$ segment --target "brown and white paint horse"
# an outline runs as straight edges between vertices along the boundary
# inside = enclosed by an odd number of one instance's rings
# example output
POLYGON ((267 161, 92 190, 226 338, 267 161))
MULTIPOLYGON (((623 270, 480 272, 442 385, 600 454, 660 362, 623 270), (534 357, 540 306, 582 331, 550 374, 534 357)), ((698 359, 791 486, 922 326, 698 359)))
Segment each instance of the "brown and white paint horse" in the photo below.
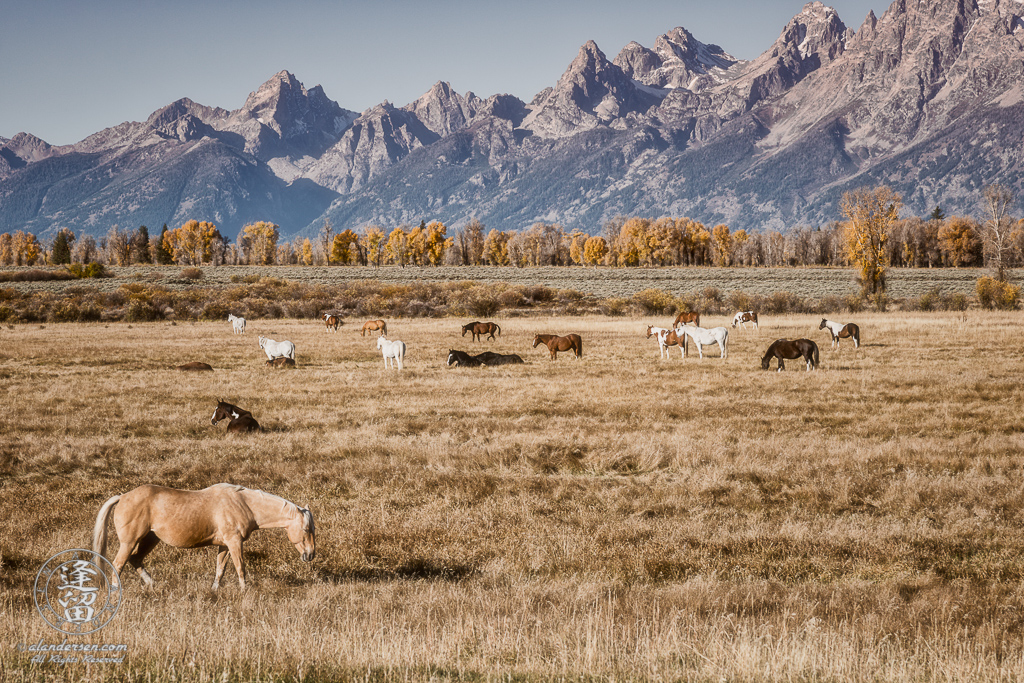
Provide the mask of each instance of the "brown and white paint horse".
MULTIPOLYGON (((235 405, 220 400, 211 419, 211 424, 215 425, 224 419, 231 418, 227 428, 227 433, 245 433, 249 432, 260 431, 261 427, 249 411, 243 409, 235 405)), ((278 360, 292 360, 290 359, 279 358, 267 363, 271 363, 278 360)))
POLYGON ((839 340, 842 338, 852 338, 855 348, 859 348, 860 344, 860 333, 859 326, 853 323, 841 323, 822 319, 818 329, 827 329, 830 333, 832 340, 832 349, 839 349, 839 340))
POLYGON ((325 313, 323 316, 324 323, 327 331, 337 332, 339 326, 343 324, 339 317, 335 315, 325 313))
POLYGON ((147 587, 152 587, 153 580, 143 567, 143 559, 162 541, 177 548, 219 547, 213 589, 217 590, 229 556, 233 561, 242 589, 246 588, 242 544, 254 530, 265 528, 285 528, 289 540, 299 552, 303 561, 310 562, 315 558, 315 527, 311 511, 276 495, 227 483, 220 483, 198 491, 176 489, 153 485, 144 485, 124 494, 111 497, 99 509, 93 532, 93 552, 105 555, 107 540, 107 523, 112 513, 120 546, 113 564, 118 573, 129 562, 147 587))
POLYGON ((685 357, 683 346, 685 342, 685 336, 682 336, 674 330, 669 330, 658 327, 648 326, 646 336, 648 339, 655 335, 658 341, 662 359, 670 356, 670 346, 679 346, 681 353, 681 357, 685 357))
POLYGON ((747 322, 753 323, 753 328, 758 329, 758 316, 756 311, 743 311, 741 312, 737 312, 732 321, 732 327, 735 328, 739 324, 744 329, 747 322))

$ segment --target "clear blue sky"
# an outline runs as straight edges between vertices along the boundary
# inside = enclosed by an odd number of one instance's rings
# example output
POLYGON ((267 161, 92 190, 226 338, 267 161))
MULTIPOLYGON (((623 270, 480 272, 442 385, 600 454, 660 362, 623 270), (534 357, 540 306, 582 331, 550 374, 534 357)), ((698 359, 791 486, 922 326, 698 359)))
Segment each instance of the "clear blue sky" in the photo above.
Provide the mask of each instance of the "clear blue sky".
MULTIPOLYGON (((770 46, 786 23, 803 8, 804 0, 543 0, 523 0, 501 3, 484 0, 368 0, 361 2, 314 0, 0 0, 0 137, 28 131, 53 144, 67 144, 127 120, 144 120, 155 110, 182 97, 227 109, 239 108, 250 93, 280 69, 290 70, 308 88, 320 83, 328 96, 344 107, 359 112, 386 99, 399 106, 414 100, 438 80, 448 81, 460 94, 471 90, 482 97, 507 92, 528 101, 542 88, 553 85, 587 39, 594 39, 611 60, 630 39, 650 47, 657 36, 682 25, 703 42, 716 43, 738 58, 752 59, 770 46)), ((837 0, 831 3, 847 25, 857 30, 871 8, 880 17, 888 5, 869 0, 837 0)))

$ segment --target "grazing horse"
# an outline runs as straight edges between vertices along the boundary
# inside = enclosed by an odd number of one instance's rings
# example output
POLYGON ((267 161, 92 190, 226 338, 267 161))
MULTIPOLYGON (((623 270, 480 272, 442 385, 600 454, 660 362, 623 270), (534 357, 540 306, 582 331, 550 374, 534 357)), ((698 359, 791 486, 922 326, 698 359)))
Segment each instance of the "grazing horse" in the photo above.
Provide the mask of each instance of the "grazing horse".
POLYGON ((259 339, 259 348, 265 352, 269 360, 279 357, 286 357, 295 360, 295 345, 289 341, 283 341, 279 342, 260 336, 259 339))
POLYGON ((342 325, 343 323, 338 316, 326 313, 322 317, 325 323, 326 330, 329 331, 337 332, 339 325, 342 325))
POLYGON ((365 336, 368 331, 380 331, 380 337, 386 336, 387 332, 387 323, 383 320, 372 320, 364 323, 361 330, 361 336, 365 336))
POLYGON ((484 352, 473 357, 484 365, 490 366, 510 364, 525 364, 524 360, 516 354, 500 354, 493 352, 484 352))
POLYGON ((211 420, 211 424, 215 425, 224 419, 231 418, 227 428, 227 433, 241 433, 252 432, 261 430, 259 423, 255 420, 250 412, 232 404, 219 400, 216 408, 211 420))
POLYGON ((476 367, 484 364, 481 360, 465 352, 450 349, 446 362, 446 366, 476 367))
POLYGON ((659 343, 659 347, 661 352, 661 358, 670 357, 670 352, 667 347, 679 345, 682 355, 683 345, 679 336, 675 331, 657 327, 649 326, 646 335, 648 339, 652 336, 656 336, 659 343))
MULTIPOLYGON (((676 328, 676 333, 685 335, 694 341, 698 349, 699 357, 703 358, 702 349, 702 345, 717 343, 721 351, 721 358, 727 359, 728 329, 724 327, 708 328, 692 327, 682 325, 676 328)), ((683 349, 683 355, 686 356, 686 347, 684 338, 683 349)))
POLYGON ((229 313, 227 318, 232 324, 234 334, 244 334, 246 323, 245 318, 236 316, 229 313))
POLYGON ((860 331, 858 326, 852 322, 846 324, 822 319, 818 329, 828 329, 832 339, 832 349, 839 349, 839 340, 842 338, 852 338, 856 349, 860 347, 860 331))
POLYGON ((745 330, 745 324, 752 321, 754 329, 758 329, 758 316, 756 311, 740 311, 742 312, 737 312, 732 321, 732 327, 735 329, 738 323, 745 330))
POLYGON ((406 353, 406 344, 399 340, 389 340, 382 336, 377 339, 377 347, 382 353, 386 370, 389 366, 387 360, 392 359, 392 367, 397 366, 397 370, 402 370, 404 366, 404 360, 406 353))
POLYGON ((495 334, 501 335, 500 327, 494 322, 473 322, 466 325, 462 326, 462 336, 464 337, 467 332, 471 332, 473 341, 478 341, 481 336, 489 334, 489 340, 495 340, 495 334))
POLYGON ((768 370, 772 358, 778 358, 778 372, 784 371, 784 359, 796 359, 801 357, 805 360, 807 372, 819 366, 819 352, 817 344, 813 340, 805 339, 790 340, 786 339, 778 339, 769 346, 761 361, 762 370, 768 370))
POLYGON ((217 590, 230 553, 243 590, 246 586, 242 544, 254 530, 265 528, 285 528, 289 540, 300 553, 302 561, 311 562, 315 555, 315 529, 313 517, 309 510, 276 495, 221 482, 200 491, 182 490, 153 485, 143 485, 124 494, 111 497, 100 507, 93 532, 93 551, 101 555, 106 552, 108 520, 113 512, 115 531, 121 546, 113 563, 118 573, 128 561, 148 588, 155 583, 142 565, 144 558, 162 541, 177 548, 193 548, 213 545, 219 547, 213 589, 217 590))
POLYGON ((696 312, 686 312, 678 314, 673 323, 673 329, 683 324, 692 324, 699 327, 700 321, 700 314, 696 312))
POLYGON ((547 347, 550 353, 551 360, 555 360, 557 356, 557 351, 573 351, 576 359, 582 358, 582 341, 580 336, 576 334, 572 334, 565 336, 559 336, 548 334, 537 334, 532 347, 536 348, 539 344, 544 343, 547 347))

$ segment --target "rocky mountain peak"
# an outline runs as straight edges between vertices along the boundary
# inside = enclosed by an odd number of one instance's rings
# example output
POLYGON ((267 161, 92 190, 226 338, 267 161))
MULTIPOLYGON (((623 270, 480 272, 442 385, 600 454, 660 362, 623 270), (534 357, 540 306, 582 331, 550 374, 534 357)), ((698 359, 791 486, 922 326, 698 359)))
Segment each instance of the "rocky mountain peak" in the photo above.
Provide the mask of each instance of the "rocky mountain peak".
POLYGON ((631 42, 621 51, 614 61, 628 76, 645 85, 660 88, 686 88, 694 92, 700 92, 731 79, 740 69, 733 68, 746 63, 737 60, 717 45, 702 43, 684 28, 678 27, 656 39, 654 49, 648 49, 635 42, 631 42))
POLYGON ((439 135, 446 135, 463 128, 476 114, 482 101, 470 92, 464 98, 453 90, 448 82, 438 81, 429 91, 405 108, 412 113, 430 130, 439 135))

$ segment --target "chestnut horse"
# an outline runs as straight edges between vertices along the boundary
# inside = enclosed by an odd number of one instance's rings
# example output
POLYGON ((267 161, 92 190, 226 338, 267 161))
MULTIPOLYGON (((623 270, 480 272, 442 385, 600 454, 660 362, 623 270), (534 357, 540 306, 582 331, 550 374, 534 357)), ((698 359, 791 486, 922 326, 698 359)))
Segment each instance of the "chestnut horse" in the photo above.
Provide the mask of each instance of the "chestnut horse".
POLYGON ((182 490, 153 485, 143 485, 124 494, 111 497, 99 509, 93 532, 93 551, 101 555, 106 552, 108 519, 113 511, 115 531, 121 546, 113 563, 118 573, 128 561, 148 588, 155 582, 142 566, 144 558, 162 541, 177 548, 193 548, 213 545, 219 547, 213 589, 217 590, 230 553, 243 590, 246 586, 242 544, 254 530, 265 528, 285 528, 289 540, 300 553, 302 561, 311 562, 315 555, 315 530, 313 516, 309 510, 276 495, 221 482, 200 491, 182 490))
POLYGON ((853 323, 846 324, 822 319, 818 329, 828 329, 832 339, 832 349, 839 349, 839 340, 842 338, 852 338, 856 349, 860 347, 860 331, 858 326, 853 323))
POLYGON ((807 339, 790 340, 786 339, 778 339, 770 345, 762 359, 761 364, 763 370, 768 370, 772 358, 778 358, 778 372, 784 371, 784 359, 794 360, 801 357, 805 360, 807 372, 819 366, 819 349, 814 341, 807 339))
POLYGON ((537 334, 532 347, 536 348, 539 344, 544 343, 549 350, 551 359, 555 361, 558 351, 573 351, 576 359, 582 358, 582 341, 580 336, 576 334, 572 334, 565 336, 559 336, 547 334, 537 334))
POLYGON ((215 425, 224 419, 231 418, 227 428, 227 433, 243 433, 257 431, 261 429, 259 423, 255 420, 250 412, 232 404, 219 400, 216 408, 211 420, 211 424, 215 425))
POLYGON ((361 336, 365 336, 367 331, 380 331, 380 336, 386 336, 387 332, 387 323, 383 320, 372 320, 364 323, 361 332, 361 336))
POLYGON ((692 324, 695 326, 699 327, 700 323, 700 314, 696 312, 687 312, 681 313, 674 320, 672 327, 675 328, 682 324, 692 324))
POLYGON ((495 322, 474 322, 466 325, 462 326, 462 336, 464 337, 467 332, 471 332, 473 341, 478 341, 481 336, 489 334, 489 340, 495 340, 495 331, 500 337, 501 333, 500 327, 495 322))
POLYGON ((339 325, 342 325, 343 323, 338 316, 330 314, 324 313, 323 318, 327 331, 337 332, 339 325))

